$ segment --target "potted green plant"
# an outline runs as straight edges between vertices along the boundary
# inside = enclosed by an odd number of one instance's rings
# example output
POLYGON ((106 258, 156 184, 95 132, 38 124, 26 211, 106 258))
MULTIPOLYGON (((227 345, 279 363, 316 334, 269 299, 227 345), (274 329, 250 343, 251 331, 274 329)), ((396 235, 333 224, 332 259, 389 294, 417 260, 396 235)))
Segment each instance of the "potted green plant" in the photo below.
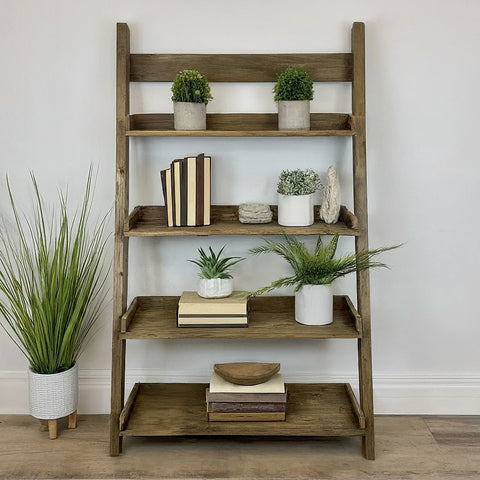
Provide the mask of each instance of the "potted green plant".
POLYGON ((327 245, 323 244, 321 236, 319 236, 314 251, 310 252, 304 244, 294 237, 285 235, 284 241, 277 241, 264 239, 264 245, 250 249, 251 254, 274 253, 284 258, 293 269, 293 275, 276 280, 269 285, 248 294, 253 297, 281 287, 294 286, 295 296, 295 318, 297 322, 308 325, 325 325, 333 322, 333 298, 331 286, 336 279, 351 273, 375 267, 388 267, 384 264, 371 260, 380 253, 399 247, 395 246, 347 254, 340 258, 334 258, 336 252, 338 240, 338 234, 336 234, 327 245))
POLYGON ((278 102, 278 128, 281 130, 295 130, 310 129, 310 102, 313 98, 313 81, 310 75, 304 69, 289 67, 278 75, 276 83, 273 90, 275 102, 278 102))
POLYGON ((189 260, 200 268, 199 276, 198 293, 201 297, 208 298, 218 298, 227 297, 233 292, 233 285, 232 276, 229 270, 232 266, 245 259, 240 257, 221 257, 225 246, 216 254, 210 246, 208 255, 202 248, 197 249, 200 255, 199 259, 189 260))
POLYGON ((278 198, 278 224, 285 226, 307 226, 312 225, 314 220, 313 205, 313 195, 320 185, 320 179, 318 174, 312 169, 297 169, 292 171, 288 170, 283 170, 280 175, 277 186, 278 198))
POLYGON ((173 94, 172 99, 174 103, 174 128, 177 130, 206 130, 206 106, 212 98, 210 87, 206 76, 195 70, 183 70, 176 75, 171 90, 173 94))
POLYGON ((46 209, 34 176, 32 178, 35 202, 31 219, 19 212, 7 178, 7 184, 13 221, 3 217, 0 233, 0 291, 3 295, 0 299, 0 324, 26 357, 29 365, 30 413, 36 418, 49 421, 50 438, 56 438, 56 419, 70 415, 69 426, 75 427, 78 392, 78 373, 77 360, 100 313, 105 297, 104 287, 108 272, 103 263, 107 237, 105 233, 106 217, 100 220, 93 228, 89 227, 92 194, 92 171, 90 168, 81 210, 70 217, 66 193, 59 192, 59 206, 49 214, 46 209))

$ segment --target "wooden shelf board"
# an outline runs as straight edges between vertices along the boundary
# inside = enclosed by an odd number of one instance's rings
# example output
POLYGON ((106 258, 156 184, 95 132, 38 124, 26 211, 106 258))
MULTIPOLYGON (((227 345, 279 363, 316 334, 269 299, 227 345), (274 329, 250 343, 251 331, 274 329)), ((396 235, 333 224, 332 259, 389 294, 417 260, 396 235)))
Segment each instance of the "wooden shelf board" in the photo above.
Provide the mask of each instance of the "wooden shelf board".
POLYGON ((351 115, 340 113, 317 113, 311 114, 311 130, 278 130, 278 114, 245 114, 241 113, 219 114, 207 114, 207 130, 195 131, 182 131, 174 129, 173 114, 134 114, 129 116, 129 125, 126 132, 126 136, 164 136, 183 137, 187 136, 200 137, 253 137, 330 136, 355 136, 355 129, 351 127, 354 123, 351 115))
POLYGON ((361 329, 359 316, 347 296, 334 296, 333 324, 321 326, 311 326, 299 324, 294 317, 294 296, 270 296, 258 297, 250 299, 250 319, 248 327, 214 327, 180 328, 176 327, 177 304, 180 297, 176 296, 152 296, 150 297, 136 297, 132 303, 136 303, 136 309, 129 308, 124 316, 126 321, 121 323, 128 326, 119 336, 123 339, 207 338, 260 338, 264 339, 287 338, 313 338, 317 339, 334 338, 361 338, 361 329))
POLYGON ((362 234, 362 230, 347 227, 344 222, 340 221, 335 224, 330 225, 323 222, 319 219, 319 206, 315 206, 315 220, 313 225, 304 227, 288 227, 279 225, 277 221, 277 205, 270 206, 274 213, 273 222, 266 224, 243 224, 238 221, 238 206, 229 206, 211 205, 211 225, 207 226, 183 227, 167 227, 166 210, 164 206, 142 206, 136 207, 125 221, 124 235, 129 237, 138 236, 172 236, 243 235, 276 235, 280 234, 301 235, 337 234, 351 236, 357 236, 362 234))
POLYGON ((156 384, 140 384, 133 400, 133 405, 125 406, 130 410, 121 416, 128 419, 120 433, 123 436, 199 436, 212 435, 245 436, 253 435, 262 436, 347 436, 364 435, 365 429, 359 426, 358 414, 347 391, 347 384, 287 384, 288 394, 286 420, 273 422, 208 422, 206 413, 205 390, 208 384, 178 384, 158 383, 156 384))

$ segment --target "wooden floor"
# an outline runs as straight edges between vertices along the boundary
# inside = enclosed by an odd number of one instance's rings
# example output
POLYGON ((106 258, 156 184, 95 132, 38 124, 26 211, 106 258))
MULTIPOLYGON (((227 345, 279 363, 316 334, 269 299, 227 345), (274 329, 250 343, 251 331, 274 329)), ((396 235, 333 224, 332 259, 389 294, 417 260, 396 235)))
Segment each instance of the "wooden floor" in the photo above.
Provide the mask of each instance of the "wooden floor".
POLYGON ((59 424, 59 437, 55 440, 48 440, 48 432, 40 431, 38 421, 28 416, 18 415, 2 415, 0 419, 0 479, 26 479, 73 478, 77 479, 138 478, 188 478, 207 479, 224 478, 247 479, 384 479, 480 479, 480 417, 452 416, 376 416, 377 448, 377 460, 367 461, 360 454, 360 438, 319 439, 315 440, 237 440, 226 438, 187 439, 127 438, 124 442, 124 453, 116 458, 108 456, 108 417, 104 415, 79 416, 77 430, 66 430, 66 421, 59 424))

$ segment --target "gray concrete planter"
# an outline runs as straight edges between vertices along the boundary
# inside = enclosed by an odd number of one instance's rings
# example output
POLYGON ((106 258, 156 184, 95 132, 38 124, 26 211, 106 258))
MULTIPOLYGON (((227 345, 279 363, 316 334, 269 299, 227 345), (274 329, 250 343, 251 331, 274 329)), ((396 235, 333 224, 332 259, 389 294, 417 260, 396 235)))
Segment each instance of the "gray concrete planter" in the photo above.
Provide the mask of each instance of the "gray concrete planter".
POLYGON ((206 106, 204 103, 184 102, 174 102, 174 126, 175 130, 206 130, 206 106))
POLYGON ((304 101, 278 101, 278 126, 279 130, 310 130, 310 103, 309 99, 304 101))

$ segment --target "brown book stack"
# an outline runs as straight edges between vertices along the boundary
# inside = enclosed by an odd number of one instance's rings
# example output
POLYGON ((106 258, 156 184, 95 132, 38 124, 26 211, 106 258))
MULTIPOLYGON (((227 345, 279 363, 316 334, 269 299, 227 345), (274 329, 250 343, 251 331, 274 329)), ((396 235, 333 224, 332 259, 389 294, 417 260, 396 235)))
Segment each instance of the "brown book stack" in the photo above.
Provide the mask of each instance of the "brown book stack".
POLYGON ((248 327, 248 300, 242 292, 234 291, 230 296, 223 298, 204 298, 199 296, 197 292, 189 291, 185 291, 180 298, 178 306, 177 327, 248 327))
POLYGON ((163 193, 167 214, 167 226, 193 226, 210 225, 211 179, 211 156, 200 155, 174 160, 169 168, 160 172, 163 193))
POLYGON ((282 375, 278 373, 268 380, 262 383, 254 385, 240 385, 229 382, 213 372, 206 394, 208 421, 284 421, 286 414, 286 404, 287 394, 285 384, 282 375))

